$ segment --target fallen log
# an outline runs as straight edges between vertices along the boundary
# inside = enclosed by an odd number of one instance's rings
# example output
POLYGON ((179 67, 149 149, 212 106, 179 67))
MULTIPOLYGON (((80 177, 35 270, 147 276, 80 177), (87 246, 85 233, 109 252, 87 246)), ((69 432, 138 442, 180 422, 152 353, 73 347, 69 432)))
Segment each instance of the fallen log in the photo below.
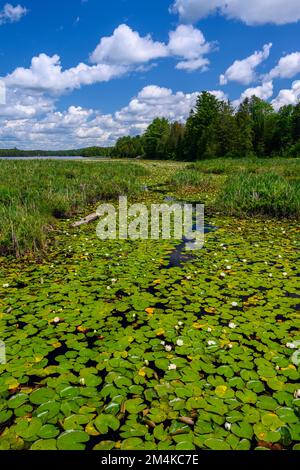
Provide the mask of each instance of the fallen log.
POLYGON ((78 227, 82 225, 88 224, 92 222, 97 219, 99 217, 97 213, 93 213, 78 221, 76 222, 71 225, 72 228, 74 228, 78 227))

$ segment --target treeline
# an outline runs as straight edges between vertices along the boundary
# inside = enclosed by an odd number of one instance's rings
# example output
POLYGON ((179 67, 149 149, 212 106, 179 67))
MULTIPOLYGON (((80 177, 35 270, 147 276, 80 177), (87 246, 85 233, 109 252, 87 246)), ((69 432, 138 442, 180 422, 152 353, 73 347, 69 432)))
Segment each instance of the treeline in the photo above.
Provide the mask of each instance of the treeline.
POLYGON ((0 149, 0 156, 13 157, 34 157, 38 156, 42 157, 61 156, 71 156, 94 157, 110 157, 112 152, 112 147, 88 147, 88 148, 65 150, 46 151, 44 150, 21 150, 16 148, 12 149, 0 149))
POLYGON ((141 137, 123 137, 118 140, 112 152, 112 156, 128 158, 135 158, 139 156, 150 159, 160 159, 193 161, 218 157, 267 157, 280 156, 293 157, 300 156, 300 103, 295 106, 290 105, 282 107, 277 113, 271 104, 255 96, 245 99, 240 105, 238 109, 234 109, 229 102, 219 100, 213 95, 207 92, 202 92, 199 96, 194 110, 192 110, 186 123, 170 122, 163 118, 156 118, 141 137))

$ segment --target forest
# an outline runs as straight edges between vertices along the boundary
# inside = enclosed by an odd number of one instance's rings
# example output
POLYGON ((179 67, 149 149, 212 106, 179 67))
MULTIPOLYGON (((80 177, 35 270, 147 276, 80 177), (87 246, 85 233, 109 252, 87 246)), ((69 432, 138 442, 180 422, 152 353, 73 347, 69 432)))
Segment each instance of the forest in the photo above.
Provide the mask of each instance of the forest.
POLYGON ((123 137, 118 140, 112 151, 113 156, 128 158, 142 156, 148 159, 155 159, 189 161, 195 161, 218 157, 257 157, 261 158, 270 157, 297 157, 300 152, 300 103, 295 106, 290 105, 282 107, 277 113, 271 104, 255 96, 245 99, 236 111, 229 102, 219 100, 213 95, 208 92, 202 92, 198 98, 195 109, 191 111, 190 115, 185 125, 178 122, 170 122, 164 118, 155 118, 142 137, 123 137))

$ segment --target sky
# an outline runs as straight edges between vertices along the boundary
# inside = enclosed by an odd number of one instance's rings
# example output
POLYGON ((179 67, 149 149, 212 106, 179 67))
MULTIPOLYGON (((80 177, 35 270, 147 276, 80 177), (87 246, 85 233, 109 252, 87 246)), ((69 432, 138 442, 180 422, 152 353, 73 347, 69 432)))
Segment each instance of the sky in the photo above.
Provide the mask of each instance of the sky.
POLYGON ((43 149, 63 149, 113 145, 120 136, 142 134, 156 116, 184 122, 195 104, 198 94, 205 89, 221 99, 229 99, 236 108, 245 97, 255 95, 271 102, 276 110, 287 104, 297 104, 300 99, 300 0, 292 0, 166 0, 11 0, 7 2, 0 1, 0 148, 43 149))

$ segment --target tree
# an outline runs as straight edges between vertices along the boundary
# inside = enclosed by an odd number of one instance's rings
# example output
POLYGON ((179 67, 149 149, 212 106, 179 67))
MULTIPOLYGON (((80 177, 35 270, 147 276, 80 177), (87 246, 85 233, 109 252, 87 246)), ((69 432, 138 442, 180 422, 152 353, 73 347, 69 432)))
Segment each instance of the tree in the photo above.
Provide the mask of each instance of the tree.
POLYGON ((191 113, 186 126, 185 149, 186 160, 198 160, 215 156, 216 143, 215 126, 220 110, 220 103, 215 96, 207 92, 202 92, 199 96, 197 100, 195 111, 191 113))
POLYGON ((163 118, 157 118, 149 125, 143 138, 144 144, 145 157, 149 159, 164 159, 166 155, 167 145, 168 140, 170 132, 170 125, 167 119, 163 118))
POLYGON ((250 109, 250 101, 247 97, 240 105, 238 110, 236 114, 237 134, 237 151, 240 157, 249 157, 254 155, 253 138, 254 138, 252 117, 250 109))

